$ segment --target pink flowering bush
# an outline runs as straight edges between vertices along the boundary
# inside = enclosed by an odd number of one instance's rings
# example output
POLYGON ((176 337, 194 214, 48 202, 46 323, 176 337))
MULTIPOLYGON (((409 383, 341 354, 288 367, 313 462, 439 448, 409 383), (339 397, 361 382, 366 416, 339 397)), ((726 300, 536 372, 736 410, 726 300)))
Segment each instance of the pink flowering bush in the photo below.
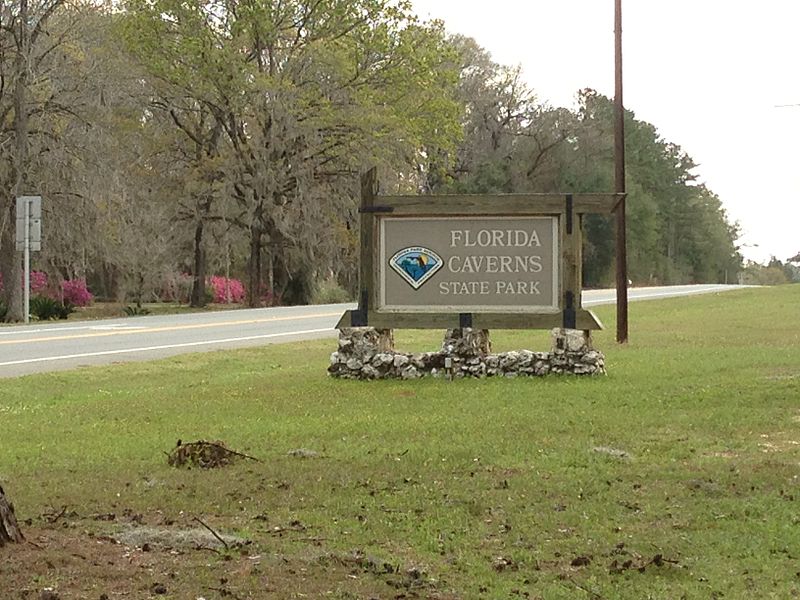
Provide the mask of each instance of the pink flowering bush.
POLYGON ((75 306, 83 307, 88 305, 93 301, 93 296, 87 287, 86 280, 82 278, 71 280, 66 280, 62 282, 62 292, 64 304, 69 303, 75 306))
MULTIPOLYGON (((40 319, 45 320, 53 318, 65 319, 75 306, 87 306, 92 302, 93 296, 87 287, 85 278, 62 281, 60 293, 56 290, 55 286, 51 286, 46 273, 32 270, 30 280, 31 302, 31 314, 40 319)), ((0 292, 3 288, 2 272, 0 273, 0 292)))
POLYGON ((37 271, 32 271, 30 275, 30 290, 32 294, 46 295, 48 284, 48 277, 46 273, 37 271))
POLYGON ((207 284, 210 288, 213 294, 213 302, 222 304, 227 303, 230 296, 230 303, 241 303, 245 297, 245 290, 244 286, 240 280, 216 275, 207 279, 207 284))
MULTIPOLYGON (((48 287, 48 277, 46 273, 37 271, 32 271, 30 277, 30 290, 32 294, 39 295, 47 295, 48 287)), ((3 291, 3 276, 0 272, 0 291, 3 291)), ((24 280, 21 280, 20 285, 24 285, 24 280)))

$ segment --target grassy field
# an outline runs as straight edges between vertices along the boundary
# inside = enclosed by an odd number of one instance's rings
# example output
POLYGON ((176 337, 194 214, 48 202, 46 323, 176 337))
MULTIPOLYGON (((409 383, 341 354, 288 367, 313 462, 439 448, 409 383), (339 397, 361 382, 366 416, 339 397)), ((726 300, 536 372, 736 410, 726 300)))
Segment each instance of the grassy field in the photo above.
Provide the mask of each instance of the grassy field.
MULTIPOLYGON (((682 599, 792 598, 800 595, 800 285, 631 304, 631 344, 620 348, 613 343, 613 306, 597 310, 609 329, 596 336, 596 345, 607 354, 608 377, 461 381, 344 382, 325 377, 331 340, 200 355, 6 380, 0 384, 0 480, 15 504, 30 544, 0 550, 0 598, 36 598, 43 587, 54 587, 63 599, 133 598, 218 599, 273 598, 396 599, 403 598, 682 599), (165 459, 178 440, 223 440, 229 447, 259 458, 212 470, 172 468, 165 459), (218 534, 236 535, 249 543, 206 549, 213 538, 203 524, 218 534), (302 448, 318 454, 305 458, 289 453, 302 448)), ((546 334, 495 332, 496 349, 549 349, 546 334)), ((398 342, 407 348, 436 348, 442 332, 401 332, 398 342)))

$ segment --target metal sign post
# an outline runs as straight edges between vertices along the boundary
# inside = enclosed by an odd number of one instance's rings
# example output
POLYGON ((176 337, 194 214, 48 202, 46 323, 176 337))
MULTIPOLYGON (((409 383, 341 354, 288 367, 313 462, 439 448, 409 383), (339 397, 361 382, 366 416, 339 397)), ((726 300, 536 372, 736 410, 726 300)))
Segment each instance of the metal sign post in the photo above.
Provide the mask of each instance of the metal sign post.
POLYGON ((23 278, 24 294, 24 322, 28 323, 30 319, 30 251, 41 251, 41 196, 22 196, 17 198, 16 211, 16 249, 23 251, 24 263, 24 274, 23 278))

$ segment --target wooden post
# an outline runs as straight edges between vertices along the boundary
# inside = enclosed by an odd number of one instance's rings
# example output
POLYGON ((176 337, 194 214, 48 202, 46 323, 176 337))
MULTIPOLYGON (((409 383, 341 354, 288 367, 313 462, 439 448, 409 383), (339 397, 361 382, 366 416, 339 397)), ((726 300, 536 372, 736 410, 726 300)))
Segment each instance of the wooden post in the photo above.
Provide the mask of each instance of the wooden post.
MULTIPOLYGON (((361 183, 361 225, 360 239, 362 251, 361 256, 359 280, 359 305, 357 322, 353 322, 353 326, 369 326, 368 312, 376 308, 378 301, 378 293, 379 289, 377 271, 379 266, 376 260, 378 253, 377 245, 378 239, 376 228, 377 220, 374 213, 375 201, 378 192, 377 169, 373 167, 362 176, 361 183), (370 250, 366 253, 362 250, 366 248, 370 250)), ((375 329, 378 337, 376 348, 381 352, 388 352, 394 349, 393 329, 375 329)))
MULTIPOLYGON (((624 108, 623 98, 622 43, 622 23, 621 0, 615 0, 615 183, 615 192, 619 194, 626 194, 625 172, 624 108)), ((616 210, 616 291, 617 333, 616 338, 618 343, 628 343, 628 285, 627 262, 626 233, 626 201, 624 196, 620 200, 616 210)))
POLYGON ((582 254, 581 225, 580 217, 575 211, 573 195, 566 195, 565 200, 565 206, 561 226, 562 259, 561 263, 563 267, 562 282, 562 303, 564 307, 562 328, 573 329, 577 328, 577 311, 581 308, 582 270, 582 254))
POLYGON ((373 250, 375 243, 375 216, 373 211, 377 192, 377 169, 373 166, 361 178, 360 236, 361 252, 359 279, 358 313, 353 322, 352 326, 367 326, 368 311, 375 308, 373 272, 374 266, 374 254, 373 250), (368 252, 363 251, 368 248, 368 252))
POLYGON ((6 499, 3 488, 0 486, 0 548, 9 543, 20 543, 25 540, 18 526, 15 516, 13 505, 6 499))

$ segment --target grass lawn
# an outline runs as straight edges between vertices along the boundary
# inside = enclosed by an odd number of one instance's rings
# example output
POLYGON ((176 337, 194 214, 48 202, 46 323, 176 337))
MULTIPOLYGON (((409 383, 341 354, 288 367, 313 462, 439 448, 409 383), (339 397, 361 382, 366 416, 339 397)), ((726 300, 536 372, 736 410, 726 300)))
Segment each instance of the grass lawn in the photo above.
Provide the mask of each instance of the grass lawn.
MULTIPOLYGON (((74 321, 126 317, 125 308, 136 304, 132 303, 94 302, 86 307, 80 307, 69 315, 69 319, 74 321)), ((241 308, 241 305, 209 304, 201 308, 197 308, 184 304, 165 302, 158 303, 143 303, 142 308, 147 312, 142 314, 160 315, 183 314, 241 308)))
MULTIPOLYGON (((608 377, 394 382, 336 381, 325 376, 332 340, 199 355, 5 380, 0 383, 0 480, 15 504, 29 543, 0 549, 0 598, 37 598, 42 587, 54 587, 64 599, 132 598, 219 599, 272 598, 397 599, 401 598, 686 599, 792 598, 800 595, 800 285, 631 304, 631 344, 621 348, 613 343, 613 306, 596 310, 609 328, 596 336, 596 345, 607 354, 608 377), (261 459, 212 470, 172 468, 165 459, 177 440, 223 440, 230 447, 261 459), (240 536, 249 544, 209 549, 179 536, 205 533, 204 523, 216 533, 240 536), (307 459, 289 453, 300 447, 319 454, 307 459)), ((495 349, 549 349, 543 332, 494 332, 495 349)), ((435 349, 442 332, 398 332, 399 343, 409 349, 435 349)))

